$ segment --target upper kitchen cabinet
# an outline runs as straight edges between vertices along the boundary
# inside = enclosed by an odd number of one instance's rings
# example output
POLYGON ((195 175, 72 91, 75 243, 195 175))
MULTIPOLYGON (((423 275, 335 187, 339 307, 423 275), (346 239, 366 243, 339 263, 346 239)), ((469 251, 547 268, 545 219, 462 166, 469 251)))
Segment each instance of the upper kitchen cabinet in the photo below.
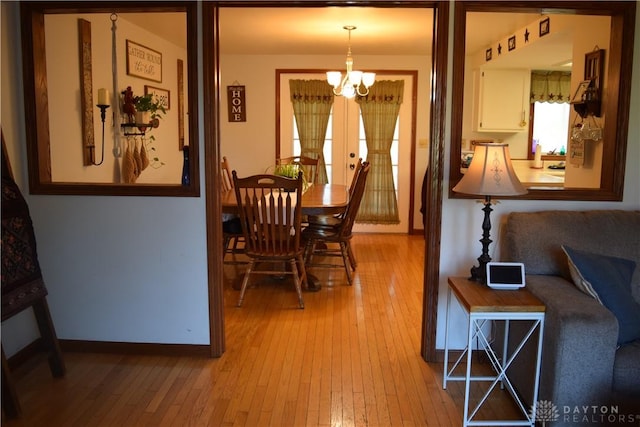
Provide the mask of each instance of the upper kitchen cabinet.
POLYGON ((530 71, 518 69, 489 69, 481 68, 474 72, 474 103, 473 118, 474 130, 478 132, 520 132, 528 130, 527 118, 529 117, 529 111, 530 71))

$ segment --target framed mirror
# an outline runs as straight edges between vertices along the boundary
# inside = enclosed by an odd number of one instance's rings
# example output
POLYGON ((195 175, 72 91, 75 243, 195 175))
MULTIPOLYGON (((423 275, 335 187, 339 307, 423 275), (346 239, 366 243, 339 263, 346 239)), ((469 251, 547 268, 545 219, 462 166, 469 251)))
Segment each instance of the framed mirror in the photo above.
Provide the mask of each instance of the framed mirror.
POLYGON ((199 196, 197 81, 197 3, 178 1, 156 2, 53 2, 22 2, 21 8, 24 86, 29 188, 32 194, 164 196, 199 196), (144 109, 144 99, 151 101, 151 117, 133 114, 144 109))
MULTIPOLYGON (((530 191, 520 198, 530 199, 622 201, 629 120, 630 86, 624 83, 631 79, 636 2, 573 2, 569 1, 545 2, 460 1, 455 4, 454 23, 453 92, 449 194, 452 199, 470 197, 451 191, 465 173, 465 167, 472 157, 474 141, 509 142, 512 160, 520 179, 530 191), (540 144, 543 156, 536 161, 533 151, 540 141, 533 139, 533 124, 543 123, 532 88, 533 72, 555 73, 560 72, 570 76, 569 94, 561 94, 567 116, 564 127, 545 139, 557 141, 559 148, 544 149, 545 141, 540 144), (570 105, 569 98, 584 80, 588 69, 584 58, 594 54, 603 59, 599 65, 603 70, 601 114, 582 118, 570 105), (573 162, 572 130, 577 126, 599 129, 601 138, 585 141, 582 153, 588 161, 580 164, 573 162), (514 116, 508 125, 490 121, 494 118, 501 119, 514 116), (497 75, 492 86, 488 77, 497 75), (501 32, 491 32, 499 27, 501 32)), ((558 98, 560 90, 550 91, 552 97, 558 98)))

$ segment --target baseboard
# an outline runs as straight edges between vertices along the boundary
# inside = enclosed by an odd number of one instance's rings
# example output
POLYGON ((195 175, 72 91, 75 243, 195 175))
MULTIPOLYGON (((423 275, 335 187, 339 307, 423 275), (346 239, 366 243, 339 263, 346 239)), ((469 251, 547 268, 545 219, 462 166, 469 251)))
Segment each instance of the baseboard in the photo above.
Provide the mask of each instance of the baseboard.
POLYGON ((63 339, 59 341, 62 350, 69 352, 98 353, 127 354, 170 356, 201 357, 210 357, 210 345, 176 344, 148 343, 120 342, 97 341, 75 340, 65 340, 63 339))
MULTIPOLYGON (((146 343, 118 342, 74 340, 59 340, 59 344, 63 352, 95 353, 151 355, 181 357, 198 357, 210 358, 210 349, 208 345, 174 344, 146 343)), ((44 351, 42 338, 38 338, 11 356, 7 361, 10 369, 15 369, 44 351)))

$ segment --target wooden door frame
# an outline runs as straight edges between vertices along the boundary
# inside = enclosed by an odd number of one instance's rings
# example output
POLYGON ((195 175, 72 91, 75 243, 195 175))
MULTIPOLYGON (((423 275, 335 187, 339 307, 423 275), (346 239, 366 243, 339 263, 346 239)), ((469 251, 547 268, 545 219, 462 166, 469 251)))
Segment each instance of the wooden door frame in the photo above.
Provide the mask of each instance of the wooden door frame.
MULTIPOLYGON (((434 29, 432 63, 431 100, 430 114, 431 118, 430 140, 431 144, 426 182, 425 249, 425 262, 421 354, 426 361, 436 361, 436 341, 442 207, 443 170, 445 149, 447 59, 449 8, 449 1, 364 1, 356 6, 429 8, 434 10, 434 29)), ((255 7, 256 1, 236 2, 230 1, 210 2, 204 1, 202 5, 203 87, 203 114, 206 119, 202 123, 205 158, 205 192, 209 317, 210 339, 210 357, 221 357, 225 350, 225 343, 222 247, 222 228, 216 225, 222 222, 221 202, 214 189, 220 188, 220 133, 219 24, 219 7, 255 7)), ((314 1, 304 4, 311 7, 346 6, 353 5, 352 1, 314 1)), ((301 3, 294 1, 278 2, 260 2, 260 7, 281 6, 301 7, 301 3)))

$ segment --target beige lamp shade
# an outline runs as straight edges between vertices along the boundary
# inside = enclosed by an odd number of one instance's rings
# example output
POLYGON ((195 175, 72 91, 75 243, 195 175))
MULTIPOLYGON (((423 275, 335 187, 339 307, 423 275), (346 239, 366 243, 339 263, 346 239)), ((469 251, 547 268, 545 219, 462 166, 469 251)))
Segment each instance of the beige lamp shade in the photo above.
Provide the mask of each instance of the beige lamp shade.
POLYGON ((513 168, 509 154, 508 144, 504 143, 480 143, 475 146, 474 154, 468 170, 460 181, 453 189, 455 192, 474 195, 491 196, 510 196, 526 194, 527 190, 521 183, 517 177, 513 168))

